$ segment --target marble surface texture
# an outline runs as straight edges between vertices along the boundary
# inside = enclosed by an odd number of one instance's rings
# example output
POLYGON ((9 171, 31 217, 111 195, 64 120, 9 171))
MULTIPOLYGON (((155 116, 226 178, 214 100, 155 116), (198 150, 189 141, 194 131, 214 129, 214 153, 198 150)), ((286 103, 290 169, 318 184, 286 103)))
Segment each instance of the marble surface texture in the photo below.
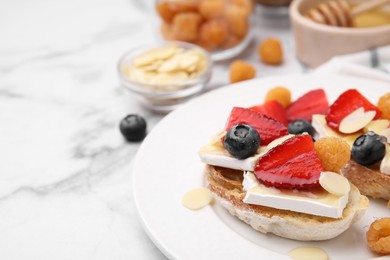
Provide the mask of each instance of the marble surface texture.
MULTIPOLYGON (((132 200, 132 160, 140 144, 125 142, 118 129, 119 121, 128 113, 136 113, 146 117, 149 132, 164 115, 153 114, 140 106, 132 95, 119 85, 116 68, 117 61, 124 52, 133 47, 157 41, 153 2, 142 0, 114 0, 110 1, 94 0, 50 0, 0 0, 0 156, 0 259, 166 259, 143 231, 132 200)), ((287 16, 270 17, 267 13, 256 11, 253 28, 254 36, 253 44, 239 56, 257 66, 257 77, 279 74, 303 72, 305 68, 295 59, 289 22, 287 16), (283 66, 269 67, 260 63, 256 54, 256 43, 269 36, 275 36, 282 40, 286 58, 283 66)), ((211 80, 206 89, 211 90, 228 84, 228 61, 216 63, 211 80)))

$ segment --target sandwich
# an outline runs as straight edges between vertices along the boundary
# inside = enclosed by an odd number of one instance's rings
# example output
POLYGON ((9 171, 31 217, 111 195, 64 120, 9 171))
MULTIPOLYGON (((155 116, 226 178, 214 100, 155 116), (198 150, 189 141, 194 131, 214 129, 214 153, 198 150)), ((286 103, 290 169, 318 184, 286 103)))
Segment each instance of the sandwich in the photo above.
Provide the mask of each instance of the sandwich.
MULTIPOLYGON (((315 147, 314 137, 315 133, 308 129, 300 131, 291 131, 284 121, 298 121, 290 118, 312 115, 318 111, 319 106, 308 108, 302 115, 301 104, 307 103, 304 97, 294 106, 293 113, 287 116, 283 115, 284 120, 274 119, 281 116, 272 109, 272 115, 267 114, 267 109, 256 107, 234 107, 231 111, 225 126, 221 132, 214 135, 208 143, 199 150, 200 159, 205 163, 204 171, 209 188, 217 202, 225 208, 228 212, 249 225, 254 229, 262 233, 272 233, 278 236, 301 241, 314 241, 331 239, 341 234, 362 217, 369 203, 367 198, 339 172, 327 169, 315 147)), ((344 160, 341 169, 349 160, 344 160)), ((332 142, 325 145, 331 146, 332 142)))

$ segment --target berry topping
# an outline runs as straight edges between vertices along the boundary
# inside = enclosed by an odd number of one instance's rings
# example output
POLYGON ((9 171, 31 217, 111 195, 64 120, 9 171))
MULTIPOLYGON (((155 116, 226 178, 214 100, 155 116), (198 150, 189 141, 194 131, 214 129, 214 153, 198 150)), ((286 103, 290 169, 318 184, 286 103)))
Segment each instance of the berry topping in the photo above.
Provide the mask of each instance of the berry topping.
POLYGON ((390 120, 390 92, 389 92, 380 97, 378 101, 378 109, 381 110, 382 114, 381 118, 390 120))
POLYGON ((326 94, 323 89, 317 89, 308 92, 296 100, 287 108, 287 112, 288 120, 292 121, 300 119, 311 121, 313 114, 325 114, 329 107, 327 98, 326 94))
POLYGON ((238 125, 231 127, 227 133, 225 137, 224 143, 224 147, 227 149, 230 154, 239 159, 244 159, 249 157, 255 154, 260 145, 260 137, 258 133, 254 128, 249 125, 243 124, 238 124, 238 125))
POLYGON ((337 173, 347 164, 350 159, 351 155, 350 147, 346 141, 341 138, 337 137, 324 137, 317 140, 314 145, 315 149, 320 160, 322 165, 326 171, 336 172, 337 173))
POLYGON ((262 114, 263 114, 276 120, 286 125, 288 124, 287 116, 286 111, 282 105, 277 101, 275 100, 270 100, 272 101, 268 101, 261 105, 250 107, 250 109, 262 114))
POLYGON ((351 153, 354 160, 360 164, 368 166, 373 164, 379 161, 384 157, 385 153, 385 148, 386 138, 382 136, 378 135, 371 131, 370 131, 358 137, 353 144, 351 153))
POLYGON ((144 118, 138 115, 134 114, 130 114, 121 120, 119 128, 120 128, 120 131, 127 141, 140 141, 145 137, 146 133, 147 124, 144 118))
POLYGON ((295 134, 295 135, 304 133, 305 132, 314 137, 315 131, 309 121, 305 120, 295 120, 288 124, 288 130, 290 134, 295 134))
POLYGON ((277 138, 288 134, 288 130, 282 123, 262 114, 249 109, 248 108, 234 107, 231 112, 226 124, 225 130, 227 131, 233 126, 239 124, 246 124, 251 126, 256 129, 260 137, 262 145, 266 145, 277 138))
POLYGON ((355 89, 350 89, 341 94, 334 103, 330 106, 327 114, 326 115, 326 119, 328 126, 338 131, 339 131, 339 126, 341 121, 347 116, 358 109, 358 108, 363 107, 365 112, 370 111, 375 111, 376 113, 374 119, 378 119, 381 115, 381 111, 375 106, 371 103, 359 92, 355 89))
POLYGON ((316 152, 314 149, 314 144, 310 135, 302 135, 290 138, 281 144, 273 148, 260 158, 255 167, 255 174, 258 180, 268 186, 273 186, 279 188, 287 188, 291 189, 295 188, 306 189, 320 186, 319 185, 319 178, 322 171, 324 171, 316 152))
POLYGON ((266 95, 265 100, 266 101, 275 100, 279 102, 285 108, 289 106, 291 102, 291 94, 290 90, 284 87, 280 86, 279 87, 275 87, 269 90, 266 95))

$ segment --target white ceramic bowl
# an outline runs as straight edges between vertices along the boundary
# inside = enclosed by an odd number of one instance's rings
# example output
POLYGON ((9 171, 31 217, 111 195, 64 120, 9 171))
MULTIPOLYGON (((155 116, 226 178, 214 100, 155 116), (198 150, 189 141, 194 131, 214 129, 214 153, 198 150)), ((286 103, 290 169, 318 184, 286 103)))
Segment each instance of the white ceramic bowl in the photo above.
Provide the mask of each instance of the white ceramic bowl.
MULTIPOLYGON (((344 28, 319 24, 310 20, 303 16, 309 9, 326 0, 294 0, 290 6, 289 10, 295 42, 296 54, 299 59, 308 66, 313 68, 318 66, 335 56, 361 51, 390 44, 390 25, 367 28, 344 28)), ((381 8, 390 14, 390 4, 381 8)), ((356 0, 351 2, 356 3, 363 2, 356 0)))
POLYGON ((136 95, 141 104, 152 111, 164 113, 170 112, 186 102, 188 100, 201 93, 211 76, 212 66, 212 61, 208 52, 198 46, 189 43, 181 42, 165 42, 157 44, 139 47, 126 52, 120 59, 117 67, 121 84, 127 89, 136 95), (206 69, 194 78, 178 82, 166 84, 155 84, 140 82, 138 82, 129 78, 124 71, 124 69, 127 65, 131 64, 133 60, 141 54, 152 49, 172 45, 177 46, 186 50, 191 49, 196 49, 203 54, 206 59, 206 69))
MULTIPOLYGON (((209 5, 210 1, 188 0, 155 0, 157 38, 170 41, 183 41, 196 44, 208 50, 213 61, 221 61, 230 59, 237 56, 248 47, 252 40, 254 31, 253 6, 253 0, 226 0, 218 1, 218 3, 209 5), (200 20, 196 21, 197 17, 200 20)), ((281 2, 286 0, 277 0, 281 2)))

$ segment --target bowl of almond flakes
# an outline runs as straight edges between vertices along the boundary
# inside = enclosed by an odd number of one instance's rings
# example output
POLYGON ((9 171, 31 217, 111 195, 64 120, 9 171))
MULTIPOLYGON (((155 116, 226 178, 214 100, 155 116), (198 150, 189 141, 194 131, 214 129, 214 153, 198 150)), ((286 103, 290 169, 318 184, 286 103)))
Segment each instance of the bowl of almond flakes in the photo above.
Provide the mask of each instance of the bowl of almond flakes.
POLYGON ((142 105, 153 111, 166 113, 173 110, 195 96, 201 93, 211 76, 212 61, 207 51, 200 47, 186 42, 176 42, 172 41, 153 45, 139 47, 126 52, 120 59, 118 63, 118 71, 121 84, 135 95, 142 105))

